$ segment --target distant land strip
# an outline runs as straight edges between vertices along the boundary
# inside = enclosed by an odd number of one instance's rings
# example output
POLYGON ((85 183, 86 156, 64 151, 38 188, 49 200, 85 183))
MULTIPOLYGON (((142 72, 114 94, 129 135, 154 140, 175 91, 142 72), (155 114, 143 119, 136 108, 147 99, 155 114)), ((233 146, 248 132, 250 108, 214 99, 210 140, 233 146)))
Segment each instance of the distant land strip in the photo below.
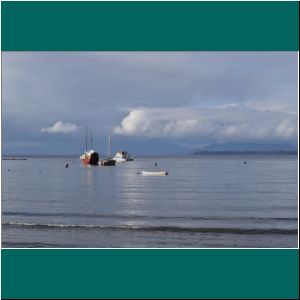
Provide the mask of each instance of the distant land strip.
POLYGON ((2 160, 27 160, 27 158, 2 158, 2 160))
POLYGON ((225 150, 217 151, 212 151, 198 150, 194 152, 191 154, 196 155, 209 155, 213 154, 220 155, 230 154, 228 155, 241 154, 259 154, 282 155, 297 155, 298 153, 298 151, 297 150, 293 151, 287 150, 265 151, 253 151, 249 150, 241 151, 225 150))

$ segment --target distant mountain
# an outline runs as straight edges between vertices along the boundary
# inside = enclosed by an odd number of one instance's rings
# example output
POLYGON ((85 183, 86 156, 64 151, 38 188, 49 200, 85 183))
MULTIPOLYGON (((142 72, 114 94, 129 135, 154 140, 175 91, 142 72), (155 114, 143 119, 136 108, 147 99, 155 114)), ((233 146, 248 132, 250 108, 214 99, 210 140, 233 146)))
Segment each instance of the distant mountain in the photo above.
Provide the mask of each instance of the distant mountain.
POLYGON ((297 145, 282 143, 234 143, 214 143, 196 150, 192 152, 195 154, 216 153, 245 153, 243 152, 250 153, 283 153, 281 154, 288 153, 297 153, 297 145))

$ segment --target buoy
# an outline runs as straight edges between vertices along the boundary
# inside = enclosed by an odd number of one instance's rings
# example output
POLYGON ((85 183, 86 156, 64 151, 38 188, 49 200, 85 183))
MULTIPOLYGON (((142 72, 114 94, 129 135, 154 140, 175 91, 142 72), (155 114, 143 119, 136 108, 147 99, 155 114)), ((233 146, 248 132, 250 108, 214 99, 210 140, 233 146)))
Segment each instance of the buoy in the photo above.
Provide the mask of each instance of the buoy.
POLYGON ((67 163, 65 166, 65 168, 68 168, 69 164, 67 163))
POLYGON ((247 164, 246 160, 244 163, 245 164, 247 164))
POLYGON ((157 163, 155 161, 155 166, 157 166, 157 163))

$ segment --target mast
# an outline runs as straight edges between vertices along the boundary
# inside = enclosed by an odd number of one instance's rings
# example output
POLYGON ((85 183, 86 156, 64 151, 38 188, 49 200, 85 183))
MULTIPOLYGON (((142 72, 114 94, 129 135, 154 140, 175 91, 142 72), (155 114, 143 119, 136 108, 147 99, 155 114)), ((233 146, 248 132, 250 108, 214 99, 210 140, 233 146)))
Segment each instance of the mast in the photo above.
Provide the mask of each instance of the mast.
POLYGON ((93 143, 92 130, 91 133, 91 149, 93 149, 93 143))
POLYGON ((109 145, 108 145, 109 159, 111 156, 111 138, 109 134, 109 145))
POLYGON ((85 144, 85 148, 87 152, 88 137, 88 127, 86 127, 86 131, 85 144))

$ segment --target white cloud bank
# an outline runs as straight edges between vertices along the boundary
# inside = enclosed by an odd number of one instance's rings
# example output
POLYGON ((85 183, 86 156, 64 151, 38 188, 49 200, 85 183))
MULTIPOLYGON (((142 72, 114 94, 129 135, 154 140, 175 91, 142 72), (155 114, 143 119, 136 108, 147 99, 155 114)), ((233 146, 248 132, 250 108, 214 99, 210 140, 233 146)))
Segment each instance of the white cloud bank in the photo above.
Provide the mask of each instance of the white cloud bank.
POLYGON ((262 106, 256 107, 251 102, 251 105, 233 105, 208 109, 203 109, 187 107, 165 108, 158 108, 154 109, 148 108, 140 108, 132 109, 126 117, 122 121, 120 125, 114 128, 114 133, 120 135, 151 137, 162 138, 160 137, 183 138, 189 137, 208 138, 224 141, 233 140, 293 140, 297 139, 297 114, 293 111, 289 112, 287 108, 280 110, 277 106, 274 110, 270 105, 265 110, 262 106))
POLYGON ((59 121, 55 123, 54 122, 53 126, 47 127, 40 130, 41 132, 54 133, 70 133, 76 131, 78 127, 77 126, 77 125, 69 123, 65 123, 61 121, 59 121))

